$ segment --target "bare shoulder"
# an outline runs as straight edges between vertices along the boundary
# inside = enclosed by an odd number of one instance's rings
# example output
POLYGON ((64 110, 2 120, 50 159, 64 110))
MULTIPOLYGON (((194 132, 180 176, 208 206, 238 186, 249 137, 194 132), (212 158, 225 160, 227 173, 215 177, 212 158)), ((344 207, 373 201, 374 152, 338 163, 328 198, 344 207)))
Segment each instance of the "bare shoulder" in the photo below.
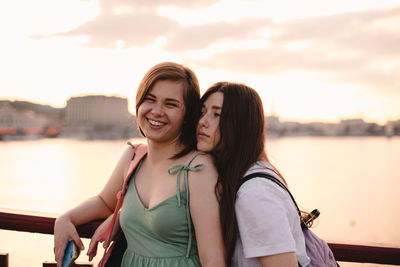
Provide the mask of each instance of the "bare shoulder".
POLYGON ((122 153, 114 170, 112 174, 112 178, 114 179, 118 179, 121 183, 123 183, 128 171, 130 162, 133 155, 133 149, 135 149, 131 146, 127 146, 122 153))
POLYGON ((134 148, 131 146, 127 146, 123 152, 122 157, 126 158, 132 156, 133 150, 134 148))
POLYGON ((110 207, 115 207, 116 198, 115 197, 116 193, 121 189, 128 170, 130 159, 133 152, 133 148, 129 146, 125 149, 121 155, 119 160, 110 176, 107 181, 105 185, 99 195, 107 204, 110 207))
POLYGON ((125 175, 128 169, 129 163, 131 159, 133 152, 133 147, 129 146, 123 151, 123 152, 120 158, 120 161, 118 165, 120 166, 123 171, 123 172, 125 175))
POLYGON ((212 168, 215 168, 214 161, 214 160, 213 156, 207 153, 199 152, 201 153, 197 152, 195 153, 199 153, 193 161, 191 165, 195 166, 196 165, 204 165, 204 167, 209 166, 212 168))
POLYGON ((202 166, 202 169, 198 171, 192 171, 190 174, 189 184, 197 185, 206 183, 206 184, 210 183, 214 185, 215 185, 216 181, 217 181, 218 175, 216 168, 214 164, 214 159, 210 154, 206 154, 202 153, 195 158, 191 164, 191 166, 202 166))

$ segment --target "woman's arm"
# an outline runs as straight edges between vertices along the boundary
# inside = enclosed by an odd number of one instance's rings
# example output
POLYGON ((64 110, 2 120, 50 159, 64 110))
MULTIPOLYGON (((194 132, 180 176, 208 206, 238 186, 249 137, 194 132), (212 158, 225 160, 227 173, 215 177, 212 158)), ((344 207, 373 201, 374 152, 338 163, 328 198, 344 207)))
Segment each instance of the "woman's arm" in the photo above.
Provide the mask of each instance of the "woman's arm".
MULTIPOLYGON (((104 242, 103 245, 104 248, 108 247, 109 243, 110 243, 109 240, 103 240, 102 237, 103 235, 107 230, 112 221, 113 215, 115 214, 111 214, 108 218, 103 221, 97 228, 90 241, 88 251, 87 249, 87 254, 89 257, 89 261, 90 261, 96 256, 97 252, 98 243, 104 242)), ((120 218, 117 218, 118 221, 114 222, 119 224, 119 219, 120 218)), ((113 237, 112 235, 111 239, 111 241, 113 237)))
POLYGON ((297 267, 298 265, 297 258, 295 252, 287 252, 289 253, 284 253, 268 256, 261 257, 259 258, 261 263, 263 267, 279 267, 283 266, 288 267, 297 267))
POLYGON ((235 204, 235 211, 243 249, 244 258, 258 258, 263 266, 273 267, 276 266, 297 266, 296 247, 296 242, 293 235, 292 225, 297 223, 300 228, 298 216, 287 193, 278 186, 269 180, 257 178, 245 183, 239 190, 235 204), (292 215, 298 219, 295 222, 291 221, 292 215))
POLYGON ((61 266, 62 259, 64 255, 64 251, 67 243, 69 240, 73 240, 81 250, 85 250, 83 244, 78 234, 75 226, 88 222, 95 219, 107 217, 110 213, 110 210, 106 207, 98 195, 85 201, 76 207, 58 217, 55 222, 54 229, 54 247, 55 259, 57 263, 57 266, 61 266))
POLYGON ((211 156, 207 155, 199 155, 193 163, 193 166, 199 164, 204 164, 204 169, 197 172, 190 172, 189 176, 190 208, 192 219, 194 224, 200 259, 202 266, 226 266, 225 257, 225 251, 221 227, 219 209, 219 204, 215 192, 215 186, 217 182, 218 175, 213 163, 211 156))
POLYGON ((99 218, 105 218, 111 214, 116 204, 116 194, 122 187, 129 164, 132 153, 132 148, 127 148, 121 157, 110 177, 108 181, 102 190, 99 195, 90 198, 72 209, 61 215, 56 219, 54 229, 54 248, 55 258, 58 267, 61 266, 62 258, 63 258, 66 245, 69 240, 73 240, 82 251, 84 248, 83 244, 76 230, 75 226, 83 224, 99 218))

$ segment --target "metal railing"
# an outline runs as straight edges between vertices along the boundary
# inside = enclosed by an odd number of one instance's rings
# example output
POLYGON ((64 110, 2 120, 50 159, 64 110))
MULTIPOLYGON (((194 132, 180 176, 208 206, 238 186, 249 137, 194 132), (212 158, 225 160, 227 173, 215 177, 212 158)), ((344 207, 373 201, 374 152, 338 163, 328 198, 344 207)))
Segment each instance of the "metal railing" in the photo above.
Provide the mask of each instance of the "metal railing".
MULTIPOLYGON (((328 243, 337 261, 342 262, 374 263, 379 264, 396 265, 400 265, 400 247, 376 246, 352 244, 328 243)), ((0 210, 0 229, 47 234, 54 234, 53 230, 55 218, 53 217, 38 215, 29 215, 25 213, 21 213, 17 212, 0 210)), ((92 222, 78 226, 77 230, 80 236, 84 238, 90 238, 101 221, 94 221, 92 222)))

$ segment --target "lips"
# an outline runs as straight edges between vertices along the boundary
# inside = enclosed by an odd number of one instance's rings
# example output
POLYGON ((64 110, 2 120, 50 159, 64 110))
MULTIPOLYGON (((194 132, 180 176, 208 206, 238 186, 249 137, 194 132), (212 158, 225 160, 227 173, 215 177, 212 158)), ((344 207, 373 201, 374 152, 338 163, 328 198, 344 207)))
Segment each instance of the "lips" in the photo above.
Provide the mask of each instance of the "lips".
POLYGON ((208 135, 201 131, 200 130, 197 134, 198 137, 201 138, 209 138, 209 135, 208 135))
POLYGON ((166 125, 167 123, 154 120, 150 119, 147 119, 147 120, 151 126, 160 127, 166 125))

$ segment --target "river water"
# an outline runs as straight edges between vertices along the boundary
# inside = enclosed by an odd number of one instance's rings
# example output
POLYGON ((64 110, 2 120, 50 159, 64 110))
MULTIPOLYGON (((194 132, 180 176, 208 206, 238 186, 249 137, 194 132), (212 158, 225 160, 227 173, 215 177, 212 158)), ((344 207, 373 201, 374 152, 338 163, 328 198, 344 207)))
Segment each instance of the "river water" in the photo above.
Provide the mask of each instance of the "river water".
MULTIPOLYGON (((400 246, 400 232, 399 228, 400 212, 398 205, 400 201, 400 138, 370 137, 290 137, 267 140, 267 151, 271 161, 285 177, 300 207, 305 210, 320 209, 321 215, 312 229, 327 241, 347 243, 368 244, 384 244, 400 246)), ((126 145, 126 141, 86 141, 63 139, 40 139, 42 140, 0 142, 0 208, 36 211, 58 214, 72 207, 101 190, 126 145)), ((31 266, 41 266, 42 261, 53 261, 53 236, 0 230, 0 251, 9 253, 10 266, 16 267, 31 266)), ((379 266, 344 263, 340 266, 379 266)), ((87 261, 87 257, 81 255, 78 261, 87 261)), ((88 240, 83 241, 88 248, 88 240)), ((138 139, 134 142, 145 140, 138 139)))

